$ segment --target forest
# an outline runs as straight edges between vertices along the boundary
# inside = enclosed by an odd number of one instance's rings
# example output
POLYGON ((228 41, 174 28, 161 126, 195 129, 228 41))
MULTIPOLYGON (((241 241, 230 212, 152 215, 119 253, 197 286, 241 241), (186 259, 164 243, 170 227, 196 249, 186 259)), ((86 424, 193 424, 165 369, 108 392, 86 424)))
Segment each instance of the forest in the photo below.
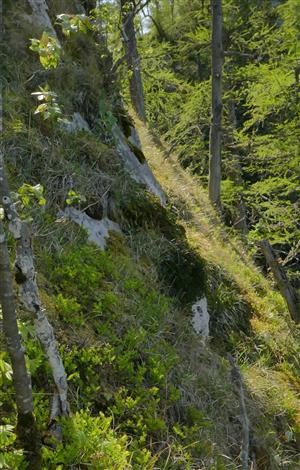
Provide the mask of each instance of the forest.
POLYGON ((0 0, 1 24, 0 279, 0 470, 300 470, 300 0, 0 0))

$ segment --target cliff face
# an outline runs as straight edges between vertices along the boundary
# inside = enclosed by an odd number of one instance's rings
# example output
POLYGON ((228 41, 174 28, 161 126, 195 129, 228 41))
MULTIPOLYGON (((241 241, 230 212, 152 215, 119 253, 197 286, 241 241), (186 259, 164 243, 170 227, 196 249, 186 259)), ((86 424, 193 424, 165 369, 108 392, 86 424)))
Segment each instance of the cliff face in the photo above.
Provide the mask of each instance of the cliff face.
MULTIPOLYGON (((54 327, 68 376, 69 398, 73 416, 62 422, 64 442, 54 447, 46 435, 51 389, 48 367, 25 311, 19 308, 20 326, 26 347, 36 399, 35 410, 43 435, 44 468, 147 469, 232 468, 285 469, 298 469, 300 444, 299 383, 299 332, 291 322, 281 297, 253 264, 241 243, 226 231, 209 205, 204 188, 178 165, 174 157, 165 158, 163 144, 157 145, 147 129, 124 110, 117 77, 111 75, 112 61, 103 38, 93 30, 64 36, 55 21, 56 14, 83 14, 82 6, 76 1, 21 1, 5 3, 4 80, 4 120, 3 147, 12 189, 16 192, 25 184, 44 186, 45 207, 18 199, 22 216, 32 218, 37 271, 42 298, 54 327), (56 69, 43 69, 37 54, 29 49, 31 38, 39 38, 47 29, 61 45, 61 59, 56 69), (43 119, 42 113, 34 114, 37 104, 34 93, 40 91, 60 107, 59 119, 43 119)), ((8 373, 3 379, 1 420, 5 426, 15 423, 15 409, 11 400, 12 386, 8 373)), ((5 468, 21 468, 22 457, 13 447, 14 433, 6 427, 5 468)), ((0 358, 10 371, 6 352, 0 358)))

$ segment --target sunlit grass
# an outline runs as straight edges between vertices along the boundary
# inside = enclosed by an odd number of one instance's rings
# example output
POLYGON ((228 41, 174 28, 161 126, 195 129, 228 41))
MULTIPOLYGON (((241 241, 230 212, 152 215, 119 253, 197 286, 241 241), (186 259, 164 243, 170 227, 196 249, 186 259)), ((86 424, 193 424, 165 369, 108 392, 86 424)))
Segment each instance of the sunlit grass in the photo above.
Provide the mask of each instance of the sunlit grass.
POLYGON ((295 370, 291 372, 291 367, 289 363, 286 371, 279 370, 282 363, 287 364, 284 357, 290 354, 299 355, 299 329, 291 321, 284 301, 280 294, 275 289, 272 280, 265 277, 255 265, 242 242, 237 235, 225 228, 208 199, 207 191, 195 177, 181 167, 177 161, 175 156, 167 155, 167 148, 159 148, 149 130, 136 119, 136 124, 141 140, 145 155, 156 177, 169 197, 170 204, 178 207, 179 218, 186 231, 189 244, 209 263, 217 267, 239 287, 244 299, 251 308, 251 325, 254 335, 254 343, 245 345, 240 357, 245 358, 252 354, 251 347, 256 348, 256 363, 248 366, 246 361, 243 369, 249 394, 261 402, 267 413, 273 414, 280 411, 292 416, 297 426, 299 425, 300 395, 300 386, 295 377, 295 370), (288 378, 289 373, 295 379, 292 386, 288 378))

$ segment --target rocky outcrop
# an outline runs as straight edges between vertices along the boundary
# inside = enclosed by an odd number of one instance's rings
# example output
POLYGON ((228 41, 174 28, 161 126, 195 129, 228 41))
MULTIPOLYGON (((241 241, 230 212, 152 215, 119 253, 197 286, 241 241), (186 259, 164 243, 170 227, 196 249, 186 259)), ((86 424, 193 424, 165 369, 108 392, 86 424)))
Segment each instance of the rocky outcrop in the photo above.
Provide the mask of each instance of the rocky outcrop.
POLYGON ((89 126, 87 122, 82 116, 79 112, 74 112, 76 113, 73 113, 72 119, 67 121, 68 122, 62 122, 61 127, 61 128, 67 132, 71 132, 70 133, 84 130, 85 131, 90 132, 89 126))
MULTIPOLYGON (((127 142, 127 140, 120 128, 116 124, 112 130, 113 135, 118 153, 123 162, 125 167, 130 174, 133 179, 140 183, 144 184, 147 188, 147 189, 158 197, 163 205, 165 205, 167 200, 165 195, 160 185, 154 176, 147 162, 140 162, 139 160, 130 148, 127 142)), ((134 141, 136 141, 136 137, 135 135, 134 141)))
POLYGON ((90 217, 84 212, 82 212, 74 208, 69 207, 59 214, 59 215, 68 219, 74 222, 79 225, 87 231, 89 241, 95 243, 100 249, 104 250, 106 247, 107 238, 109 238, 110 231, 121 233, 121 229, 119 225, 115 222, 106 217, 100 220, 96 220, 90 217))
POLYGON ((208 338, 209 334, 209 324, 210 316, 208 312, 207 300, 205 296, 203 298, 197 301, 192 307, 193 318, 192 319, 192 324, 193 328, 197 334, 201 335, 203 339, 208 338))
POLYGON ((27 15, 27 18, 35 25, 39 26, 41 29, 46 31, 56 38, 58 40, 56 32, 49 17, 48 12, 48 6, 45 0, 27 0, 32 10, 32 15, 31 17, 27 15))
MULTIPOLYGON (((139 183, 144 184, 150 192, 151 192, 159 198, 162 205, 166 204, 167 199, 160 185, 154 176, 146 160, 139 159, 135 154, 131 148, 130 145, 139 149, 142 155, 141 145, 137 131, 133 126, 131 130, 131 136, 127 139, 123 132, 118 125, 114 125, 112 131, 117 151, 123 163, 125 168, 133 179, 139 183)), ((61 127, 68 132, 75 132, 83 130, 89 132, 90 132, 89 125, 79 112, 73 114, 72 119, 68 122, 62 123, 61 127)))

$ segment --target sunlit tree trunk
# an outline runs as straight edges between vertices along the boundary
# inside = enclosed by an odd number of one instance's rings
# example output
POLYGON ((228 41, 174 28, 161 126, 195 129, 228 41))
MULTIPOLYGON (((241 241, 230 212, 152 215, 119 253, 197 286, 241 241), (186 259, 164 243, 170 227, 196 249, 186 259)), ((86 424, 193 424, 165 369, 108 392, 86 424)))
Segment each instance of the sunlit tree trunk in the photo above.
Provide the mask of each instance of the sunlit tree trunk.
POLYGON ((221 159, 222 121, 222 75, 223 57, 222 34, 222 25, 223 21, 222 14, 222 0, 212 0, 212 46, 211 50, 212 68, 212 94, 211 103, 212 115, 210 133, 209 154, 209 197, 211 202, 219 208, 221 204, 220 192, 221 178, 221 159))
POLYGON ((121 0, 122 31, 122 35, 123 39, 129 76, 129 82, 130 94, 132 105, 137 114, 142 121, 146 121, 143 87, 142 80, 139 54, 138 54, 135 30, 134 26, 135 8, 133 0, 121 0))
POLYGON ((37 469, 41 468, 40 446, 40 440, 33 411, 33 399, 31 381, 30 375, 27 371, 24 352, 17 324, 16 309, 13 288, 13 278, 10 269, 10 263, 4 227, 0 219, 0 303, 2 308, 3 328, 6 340, 8 352, 10 357, 13 373, 13 382, 15 393, 18 416, 17 423, 17 434, 19 442, 23 449, 32 469, 37 469))

